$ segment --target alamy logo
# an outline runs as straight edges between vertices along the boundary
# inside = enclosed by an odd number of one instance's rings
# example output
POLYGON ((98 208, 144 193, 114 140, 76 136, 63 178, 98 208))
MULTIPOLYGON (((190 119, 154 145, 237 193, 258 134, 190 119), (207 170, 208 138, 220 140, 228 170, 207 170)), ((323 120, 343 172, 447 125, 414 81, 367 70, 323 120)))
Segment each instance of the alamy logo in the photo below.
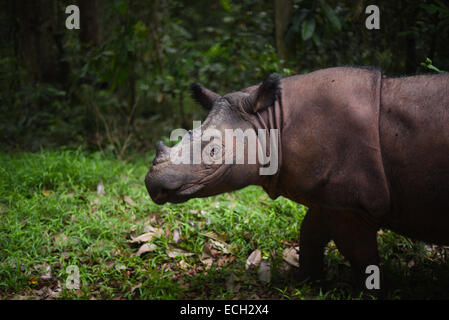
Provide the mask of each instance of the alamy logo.
POLYGON ((78 6, 74 5, 69 5, 68 7, 67 5, 65 12, 66 14, 70 14, 66 19, 66 20, 65 24, 67 29, 80 29, 80 11, 78 6))
POLYGON ((71 265, 66 268, 66 272, 68 275, 68 276, 65 283, 67 289, 80 289, 80 275, 79 268, 75 265, 71 265))
POLYGON ((365 25, 368 30, 376 29, 380 29, 380 11, 378 6, 374 5, 370 5, 366 7, 365 12, 367 14, 371 14, 366 18, 365 22, 365 25))
POLYGON ((182 129, 173 130, 170 136, 170 141, 177 141, 181 138, 180 142, 170 150, 170 161, 175 164, 252 164, 259 163, 261 166, 259 170, 259 175, 274 175, 278 169, 278 129, 258 129, 257 132, 253 129, 226 129, 224 135, 224 139, 221 131, 213 128, 202 130, 200 121, 194 121, 195 130, 189 131, 182 129), (245 150, 247 154, 245 163, 245 150), (202 147, 207 142, 206 146, 202 147))
POLYGON ((376 265, 370 265, 366 267, 365 274, 369 274, 370 275, 366 278, 365 285, 368 290, 376 289, 380 289, 380 271, 378 266, 376 265))

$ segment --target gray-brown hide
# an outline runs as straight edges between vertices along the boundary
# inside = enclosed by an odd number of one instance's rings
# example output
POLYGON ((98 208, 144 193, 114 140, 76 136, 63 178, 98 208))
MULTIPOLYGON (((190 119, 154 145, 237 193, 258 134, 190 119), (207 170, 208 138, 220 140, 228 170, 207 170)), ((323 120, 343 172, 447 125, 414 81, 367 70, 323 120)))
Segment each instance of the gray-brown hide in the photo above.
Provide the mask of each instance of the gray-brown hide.
POLYGON ((166 161, 160 166, 158 159, 163 158, 163 152, 158 152, 155 163, 147 175, 146 182, 150 194, 158 203, 183 201, 198 196, 206 196, 243 187, 248 184, 262 185, 272 198, 282 196, 306 205, 309 209, 300 229, 300 263, 302 276, 314 278, 321 275, 323 263, 323 248, 332 238, 345 257, 350 261, 358 285, 364 287, 366 266, 379 264, 376 235, 379 228, 384 227, 413 238, 435 243, 449 244, 449 75, 441 75, 386 78, 377 70, 357 68, 330 68, 306 74, 280 79, 269 78, 263 84, 221 97, 197 85, 194 94, 201 105, 213 108, 206 122, 212 123, 220 129, 246 127, 280 129, 280 167, 278 173, 269 177, 260 176, 254 166, 244 165, 223 166, 212 170, 216 176, 201 184, 200 191, 176 196, 176 190, 182 189, 182 183, 177 183, 176 188, 168 188, 165 177, 181 176, 192 185, 199 184, 187 178, 189 167, 177 171, 166 161), (231 182, 243 175, 245 181, 231 182))

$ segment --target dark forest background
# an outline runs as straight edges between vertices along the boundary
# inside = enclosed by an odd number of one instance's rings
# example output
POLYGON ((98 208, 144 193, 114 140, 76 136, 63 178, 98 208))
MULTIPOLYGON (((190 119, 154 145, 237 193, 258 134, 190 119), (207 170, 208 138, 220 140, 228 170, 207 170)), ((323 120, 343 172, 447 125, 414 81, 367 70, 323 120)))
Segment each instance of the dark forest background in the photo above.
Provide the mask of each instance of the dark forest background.
POLYGON ((195 105, 189 94, 189 84, 196 80, 221 94, 257 83, 270 73, 288 75, 307 72, 326 67, 343 65, 374 66, 382 69, 386 75, 395 76, 434 72, 435 66, 442 70, 449 70, 449 4, 445 1, 413 1, 269 0, 201 0, 191 1, 169 0, 113 0, 109 1, 91 0, 66 1, 52 0, 18 0, 2 2, 0 17, 0 147, 5 150, 31 150, 81 145, 123 158, 130 151, 143 152, 153 148, 155 142, 176 127, 191 127, 193 119, 202 119, 206 113, 195 105), (375 3, 380 9, 380 30, 366 30, 365 25, 365 7, 375 3), (66 5, 75 4, 80 8, 81 30, 65 29, 66 5))

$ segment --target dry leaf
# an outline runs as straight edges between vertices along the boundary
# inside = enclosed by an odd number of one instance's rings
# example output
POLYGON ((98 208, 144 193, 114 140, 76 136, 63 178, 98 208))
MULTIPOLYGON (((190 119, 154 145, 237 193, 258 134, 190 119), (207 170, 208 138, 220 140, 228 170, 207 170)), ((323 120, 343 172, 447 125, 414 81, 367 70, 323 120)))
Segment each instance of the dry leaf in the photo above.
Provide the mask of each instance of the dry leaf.
POLYGON ((135 292, 134 291, 142 286, 142 283, 141 283, 137 284, 137 285, 132 287, 131 290, 131 292, 135 292))
POLYGON ((283 258, 286 262, 295 267, 299 267, 299 254, 298 256, 299 247, 291 247, 283 250, 283 258))
POLYGON ((159 238, 163 234, 161 230, 158 228, 151 227, 147 229, 150 231, 137 237, 131 237, 131 240, 127 241, 131 243, 136 243, 149 242, 154 238, 159 238))
POLYGON ((213 248, 213 244, 208 241, 204 244, 201 257, 200 256, 200 261, 205 265, 205 269, 208 270, 212 265, 214 260, 213 257, 219 254, 219 252, 213 248))
POLYGON ((214 257, 218 255, 219 253, 219 251, 215 249, 213 243, 209 241, 208 241, 204 244, 202 252, 202 257, 205 258, 210 257, 214 257))
POLYGON ((41 283, 42 282, 47 282, 51 280, 52 279, 51 272, 51 267, 49 265, 45 265, 43 271, 46 273, 42 275, 41 275, 39 279, 41 283))
POLYGON ((118 271, 125 270, 127 267, 125 265, 119 264, 115 266, 115 269, 118 271))
POLYGON ((124 194, 123 199, 128 205, 133 207, 136 206, 137 206, 137 205, 134 200, 129 197, 130 196, 125 195, 124 194))
POLYGON ((226 254, 228 254, 232 252, 233 251, 231 246, 228 244, 224 242, 212 239, 210 239, 210 242, 219 250, 226 254))
POLYGON ((159 214, 154 214, 150 219, 150 223, 153 224, 158 224, 159 214))
POLYGON ((105 195, 105 191, 103 181, 100 181, 97 186, 97 195, 99 196, 103 196, 105 195))
POLYGON ((178 248, 171 248, 170 250, 168 249, 166 250, 166 254, 171 258, 175 258, 175 257, 183 255, 186 256, 191 256, 195 254, 190 252, 189 252, 185 250, 178 248))
POLYGON ((223 255, 217 260, 217 264, 219 267, 223 266, 229 262, 229 260, 228 256, 223 255))
POLYGON ((140 256, 145 253, 155 251, 157 247, 155 244, 149 243, 144 243, 139 249, 137 252, 132 255, 133 256, 140 256))
POLYGON ((181 260, 178 264, 181 269, 184 270, 188 270, 190 269, 190 265, 188 264, 183 260, 181 260))
POLYGON ((52 299, 60 297, 60 292, 62 291, 57 289, 54 291, 46 286, 45 286, 40 289, 35 291, 35 293, 43 299, 52 299))
POLYGON ((257 249, 251 253, 246 262, 245 269, 248 270, 248 269, 257 267, 261 263, 262 257, 261 251, 257 249))
POLYGON ((228 235, 217 235, 216 233, 209 231, 208 232, 202 233, 202 235, 215 240, 219 241, 224 242, 230 239, 226 236, 228 235))
POLYGON ((154 231, 158 229, 156 228, 151 225, 146 225, 143 229, 143 233, 154 232, 156 232, 154 231))
POLYGON ((178 243, 180 239, 180 235, 178 229, 174 229, 173 234, 173 242, 177 244, 178 243))
POLYGON ((230 254, 233 250, 232 246, 231 246, 225 242, 228 239, 226 235, 217 235, 216 233, 212 232, 209 231, 202 234, 202 235, 207 237, 210 238, 208 242, 212 243, 215 248, 221 251, 226 254, 230 254))
POLYGON ((209 257, 205 258, 201 258, 200 261, 205 265, 205 269, 208 270, 212 266, 213 262, 213 258, 209 257))
POLYGON ((65 234, 61 233, 55 236, 55 242, 54 240, 55 245, 60 246, 66 245, 67 244, 69 239, 68 238, 65 234))

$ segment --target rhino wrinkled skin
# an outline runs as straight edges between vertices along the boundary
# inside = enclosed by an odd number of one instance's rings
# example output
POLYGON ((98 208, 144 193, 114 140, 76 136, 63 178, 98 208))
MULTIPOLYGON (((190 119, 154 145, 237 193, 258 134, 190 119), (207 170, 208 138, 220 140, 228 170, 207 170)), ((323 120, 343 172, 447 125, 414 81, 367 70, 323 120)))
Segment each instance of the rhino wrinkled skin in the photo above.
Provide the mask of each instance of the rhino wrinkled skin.
POLYGON ((337 67, 317 71, 307 74, 281 78, 272 75, 261 84, 228 94, 222 97, 198 84, 192 86, 194 98, 202 105, 211 110, 202 127, 223 130, 227 128, 279 128, 279 169, 275 175, 266 177, 258 175, 258 165, 172 165, 168 159, 169 148, 160 143, 156 157, 146 179, 146 185, 152 199, 159 204, 167 202, 182 202, 195 197, 204 197, 253 185, 261 185, 272 198, 282 196, 305 205, 309 208, 300 229, 300 277, 318 278, 322 275, 323 261, 323 249, 331 239, 350 262, 357 286, 363 287, 366 279, 365 269, 369 265, 379 265, 376 232, 381 228, 387 228, 405 236, 437 244, 449 244, 449 75, 424 75, 396 78, 384 77, 377 69, 337 67))

